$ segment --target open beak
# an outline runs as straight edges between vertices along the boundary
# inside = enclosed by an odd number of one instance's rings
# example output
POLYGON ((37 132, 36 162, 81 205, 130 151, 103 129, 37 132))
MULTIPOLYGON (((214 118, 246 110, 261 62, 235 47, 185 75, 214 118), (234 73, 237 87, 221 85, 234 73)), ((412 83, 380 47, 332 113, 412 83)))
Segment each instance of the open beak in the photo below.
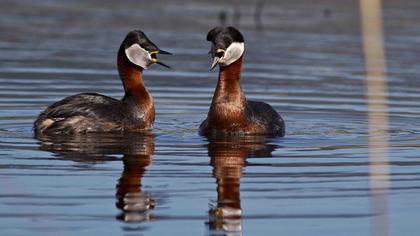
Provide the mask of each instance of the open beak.
MULTIPOLYGON (((223 58, 225 50, 221 48, 218 48, 215 53, 213 62, 210 68, 210 71, 212 71, 220 61, 223 58)), ((210 52, 211 54, 211 51, 210 52)))
POLYGON ((170 55, 174 55, 172 53, 162 50, 159 49, 158 54, 170 55))
POLYGON ((172 55, 172 53, 166 51, 161 50, 155 51, 154 51, 150 53, 152 58, 152 60, 153 62, 165 67, 171 69, 171 67, 158 60, 156 57, 156 53, 157 54, 172 55))
POLYGON ((217 57, 214 57, 213 63, 212 64, 210 68, 210 71, 212 71, 216 66, 219 62, 221 58, 217 57))
POLYGON ((172 69, 171 67, 159 61, 156 61, 156 63, 167 68, 172 69))

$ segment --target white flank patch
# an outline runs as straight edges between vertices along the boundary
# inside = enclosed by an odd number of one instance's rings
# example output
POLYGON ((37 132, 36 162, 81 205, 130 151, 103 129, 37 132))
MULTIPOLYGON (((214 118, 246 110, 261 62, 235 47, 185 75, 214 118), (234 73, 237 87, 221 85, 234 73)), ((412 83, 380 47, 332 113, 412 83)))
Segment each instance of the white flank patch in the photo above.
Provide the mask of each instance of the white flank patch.
POLYGON ((51 119, 45 119, 45 120, 41 122, 41 123, 38 127, 38 128, 41 132, 53 124, 55 121, 51 119))
POLYGON ((152 63, 152 59, 150 53, 139 45, 140 44, 134 44, 132 45, 126 49, 125 48, 125 53, 128 59, 133 63, 145 69, 152 63))
POLYGON ((233 42, 226 50, 224 54, 224 55, 219 62, 222 66, 227 66, 231 64, 237 60, 241 57, 244 51, 244 43, 242 42, 233 42))

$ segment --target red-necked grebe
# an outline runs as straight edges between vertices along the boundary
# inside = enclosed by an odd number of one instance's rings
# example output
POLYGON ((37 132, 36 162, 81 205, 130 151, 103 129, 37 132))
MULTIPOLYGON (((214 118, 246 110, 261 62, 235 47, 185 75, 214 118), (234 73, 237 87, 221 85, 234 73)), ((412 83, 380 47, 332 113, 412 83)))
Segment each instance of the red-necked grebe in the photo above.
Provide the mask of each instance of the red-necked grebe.
POLYGON ((285 123, 281 116, 268 104, 263 102, 246 100, 245 96, 241 88, 240 82, 241 72, 243 61, 244 43, 244 39, 241 33, 235 27, 216 27, 208 32, 206 39, 212 43, 210 52, 213 58, 213 62, 211 69, 219 65, 220 69, 218 81, 207 118, 200 126, 200 134, 205 135, 228 135, 255 134, 284 136, 285 132, 285 123))
POLYGON ((145 86, 142 77, 142 71, 152 64, 155 63, 168 67, 156 58, 156 54, 171 54, 158 48, 154 43, 149 40, 143 32, 139 30, 135 30, 128 33, 121 45, 118 52, 117 61, 118 71, 124 87, 125 95, 121 100, 116 99, 95 93, 84 93, 75 95, 68 97, 49 106, 42 112, 34 123, 34 127, 35 133, 40 134, 81 133, 92 132, 113 132, 136 131, 151 129, 153 125, 155 117, 155 112, 153 98, 145 86))

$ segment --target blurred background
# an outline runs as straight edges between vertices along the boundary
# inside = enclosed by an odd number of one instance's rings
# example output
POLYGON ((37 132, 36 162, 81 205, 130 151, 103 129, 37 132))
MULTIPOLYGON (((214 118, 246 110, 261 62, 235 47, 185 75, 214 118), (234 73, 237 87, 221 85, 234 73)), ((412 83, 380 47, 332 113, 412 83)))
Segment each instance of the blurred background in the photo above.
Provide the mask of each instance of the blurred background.
POLYGON ((420 87, 418 83, 420 75, 420 0, 382 0, 381 16, 372 19, 380 21, 380 37, 368 42, 363 38, 373 30, 364 31, 362 19, 370 19, 370 8, 364 18, 361 14, 361 2, 353 0, 302 0, 164 1, 0 0, 0 187, 0 231, 2 235, 83 235, 88 234, 135 235, 281 235, 412 235, 419 230, 420 208, 420 151, 420 87), (53 102, 75 93, 96 92, 118 98, 123 97, 123 89, 116 70, 116 53, 127 31, 141 28, 158 47, 175 55, 160 57, 172 70, 154 65, 143 73, 145 82, 154 97, 157 111, 155 127, 152 134, 137 136, 103 136, 38 140, 33 137, 32 123, 41 110, 53 102), (245 60, 241 84, 248 99, 268 102, 285 118, 287 127, 286 138, 259 137, 252 139, 226 140, 210 140, 197 134, 198 125, 206 117, 217 80, 217 71, 208 72, 211 62, 206 34, 211 28, 222 25, 239 27, 245 38, 245 60), (385 53, 378 60, 384 60, 378 79, 386 89, 368 92, 369 68, 366 64, 366 50, 382 44, 376 49, 385 53), (383 118, 384 124, 376 126, 369 119, 371 112, 383 118))

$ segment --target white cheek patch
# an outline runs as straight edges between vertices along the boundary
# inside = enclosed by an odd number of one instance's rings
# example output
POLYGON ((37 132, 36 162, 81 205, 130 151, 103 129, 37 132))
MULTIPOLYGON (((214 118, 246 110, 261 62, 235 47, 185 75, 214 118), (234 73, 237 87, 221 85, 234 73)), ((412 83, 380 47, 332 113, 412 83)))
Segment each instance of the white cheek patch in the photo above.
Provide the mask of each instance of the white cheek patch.
POLYGON ((137 65, 145 69, 151 64, 152 64, 152 59, 150 53, 139 45, 140 44, 134 44, 132 45, 126 49, 125 48, 125 53, 127 57, 132 63, 137 65))
POLYGON ((242 42, 234 42, 228 47, 224 53, 224 55, 221 60, 220 63, 222 66, 227 66, 231 64, 237 60, 243 55, 244 49, 244 43, 242 42))

